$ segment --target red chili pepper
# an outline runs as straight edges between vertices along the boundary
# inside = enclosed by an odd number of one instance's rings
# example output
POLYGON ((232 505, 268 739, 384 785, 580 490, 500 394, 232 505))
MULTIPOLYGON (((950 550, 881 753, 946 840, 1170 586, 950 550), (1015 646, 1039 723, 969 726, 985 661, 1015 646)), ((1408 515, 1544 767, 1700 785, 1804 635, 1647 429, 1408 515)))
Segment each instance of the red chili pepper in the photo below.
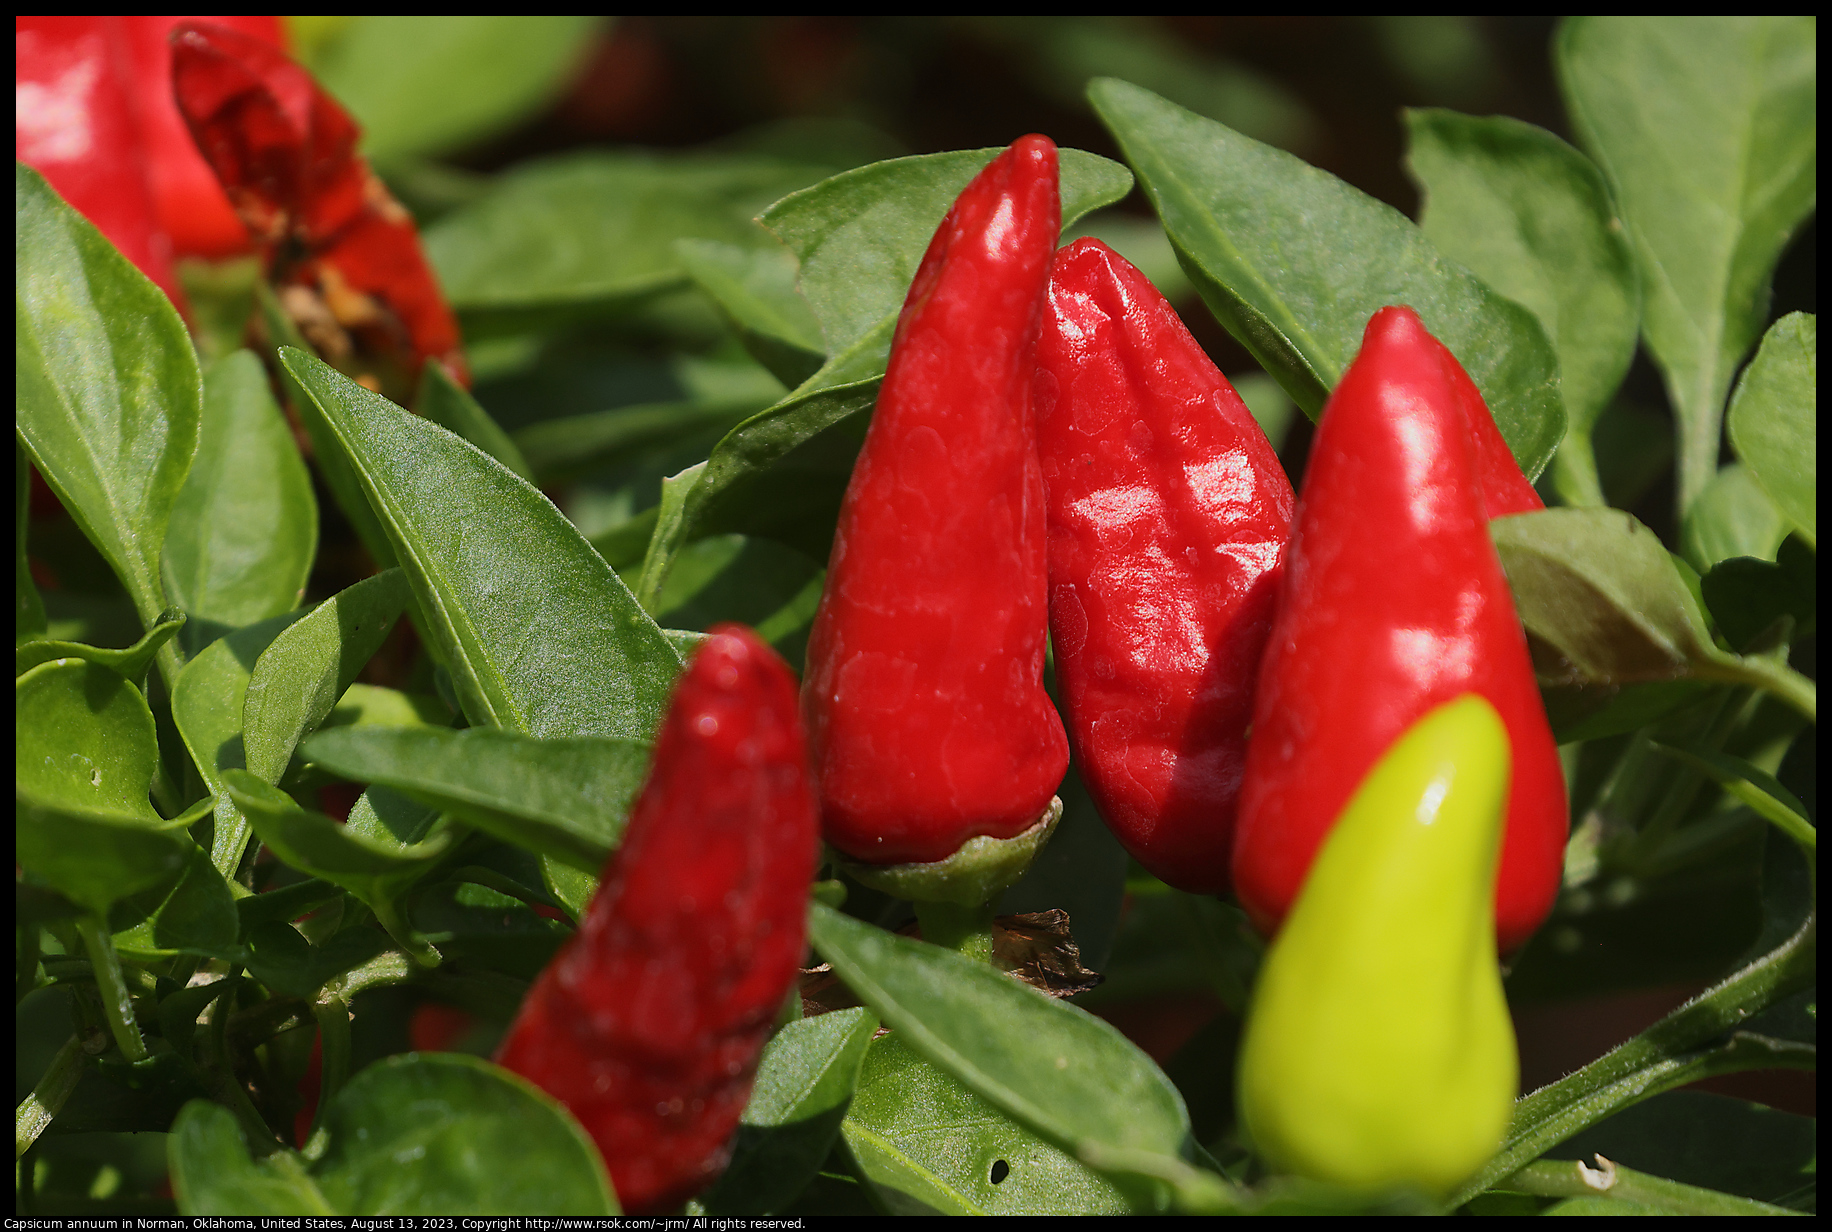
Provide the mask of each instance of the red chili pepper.
POLYGON ((1544 509, 1543 502, 1520 468, 1510 448, 1498 428, 1477 386, 1451 351, 1435 336, 1425 333, 1438 354, 1458 404, 1465 416, 1473 435, 1478 482, 1484 515, 1488 519, 1544 509))
POLYGON ((400 361, 410 382, 427 358, 438 358, 469 383, 456 322, 427 265, 411 218, 356 152, 359 130, 353 119, 299 66, 267 43, 219 26, 186 22, 172 32, 174 92, 197 144, 263 252, 272 281, 309 338, 334 362, 350 354, 352 334, 369 354, 400 361))
POLYGON ((874 416, 842 505, 824 593, 810 635, 804 705, 828 841, 852 857, 874 864, 938 862, 976 835, 1010 839, 1039 819, 1066 769, 1068 742, 1042 682, 1047 620, 1043 496, 1030 407, 1035 342, 1049 263, 1061 227, 1056 148, 1046 137, 1031 135, 1016 141, 965 188, 935 234, 906 298, 874 416))
POLYGON ((1098 240, 1082 239, 1056 255, 1037 355, 1036 410, 1048 512, 1051 625, 1055 660, 1078 768, 1104 818, 1128 851, 1159 878, 1191 893, 1217 893, 1227 889, 1229 849, 1260 657, 1272 622, 1295 498, 1281 464, 1247 407, 1145 276, 1098 240))
POLYGON ((496 1058, 564 1102, 598 1144, 626 1212, 669 1210, 711 1182, 722 1169, 764 1045, 803 958, 808 891, 818 860, 818 823, 792 673, 768 646, 747 629, 727 624, 700 647, 678 683, 657 740, 652 770, 580 929, 536 981, 496 1058))
POLYGON ((1274 931, 1290 907, 1319 846, 1370 767, 1423 714, 1465 692, 1477 692, 1495 706, 1509 734, 1513 768, 1496 896, 1497 939, 1504 952, 1519 947, 1547 916, 1558 889, 1567 834, 1567 800, 1560 764, 1532 672, 1525 640, 1484 517, 1475 440, 1438 346, 1411 309, 1389 307, 1372 317, 1360 352, 1329 400, 1313 441, 1277 615, 1263 664, 1233 850, 1232 875, 1241 903, 1259 928, 1274 931))
MULTIPOLYGON (((131 15, 118 19, 124 23, 132 77, 131 91, 144 146, 148 152, 148 177, 158 221, 171 238, 174 254, 218 259, 249 251, 252 239, 193 140, 173 97, 171 33, 175 26, 190 19, 184 17, 131 15)), ((203 19, 284 50, 287 44, 279 18, 271 15, 216 15, 203 19)))
POLYGON ((183 311, 185 301, 172 269, 171 241, 156 219, 144 148, 135 119, 136 101, 127 89, 129 56, 123 18, 90 16, 22 16, 16 18, 16 157, 40 171, 66 201, 89 220, 183 311))

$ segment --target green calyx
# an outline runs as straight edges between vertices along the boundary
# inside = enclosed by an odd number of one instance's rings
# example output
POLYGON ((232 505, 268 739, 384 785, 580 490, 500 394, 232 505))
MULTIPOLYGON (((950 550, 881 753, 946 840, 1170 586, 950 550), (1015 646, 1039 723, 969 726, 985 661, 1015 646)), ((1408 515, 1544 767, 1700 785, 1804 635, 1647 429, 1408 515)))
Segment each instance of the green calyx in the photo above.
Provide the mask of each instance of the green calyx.
POLYGON ((938 862, 889 865, 867 865, 840 859, 846 874, 865 886, 907 901, 946 903, 975 907, 987 903, 1021 877, 1048 841, 1061 818, 1064 805, 1056 796, 1031 827, 1008 839, 979 836, 967 840, 955 853, 938 862))
POLYGON ((1518 1058, 1497 964, 1492 898, 1512 760, 1506 729, 1490 703, 1468 693, 1423 716, 1398 739, 1364 779, 1318 852, 1296 902, 1267 954, 1248 1011, 1237 1085, 1242 1120, 1261 1154, 1278 1170, 1357 1188, 1413 1187, 1441 1196, 1494 1154, 1509 1120, 1517 1086, 1518 1058))

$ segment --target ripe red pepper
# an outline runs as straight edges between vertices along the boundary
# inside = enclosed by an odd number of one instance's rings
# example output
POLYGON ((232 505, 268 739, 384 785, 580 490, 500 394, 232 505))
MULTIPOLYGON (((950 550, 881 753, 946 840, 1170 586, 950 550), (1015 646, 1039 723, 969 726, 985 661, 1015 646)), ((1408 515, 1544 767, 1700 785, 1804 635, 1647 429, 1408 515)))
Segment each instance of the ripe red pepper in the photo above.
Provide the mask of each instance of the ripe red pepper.
POLYGON ((269 277, 308 338, 333 362, 346 358, 358 343, 368 357, 397 361, 412 382, 426 358, 438 358, 468 383, 457 324, 425 260, 413 221, 356 151, 359 127, 304 69, 260 39, 207 23, 183 23, 172 33, 174 93, 192 135, 263 254, 269 277))
POLYGON ((1051 624, 1055 661, 1078 769, 1106 822, 1130 853, 1161 880, 1192 893, 1218 893, 1227 889, 1229 850, 1259 661, 1272 622, 1295 499, 1280 462, 1251 413, 1147 278, 1097 239, 1082 239, 1056 255, 1037 355, 1036 414, 1047 501, 1051 624))
POLYGON ((1498 428, 1477 386, 1448 347, 1427 331, 1425 335, 1437 352, 1457 403, 1464 414, 1473 435, 1478 483, 1484 516, 1489 519, 1544 509, 1543 502, 1520 468, 1510 448, 1498 428))
POLYGON ((40 171, 60 195, 91 222, 182 310, 185 302, 173 272, 171 240, 156 219, 145 153, 135 116, 137 100, 130 95, 127 41, 122 18, 91 16, 22 16, 16 18, 16 157, 40 171))
MULTIPOLYGON (((185 17, 130 15, 119 19, 125 26, 136 116, 148 156, 149 181, 158 222, 171 238, 175 255, 218 259, 246 252, 251 246, 250 236, 194 142, 173 96, 171 32, 185 17)), ((279 18, 271 15, 215 15, 202 19, 237 31, 283 51, 287 44, 279 18)))
POLYGON ((1496 895, 1496 929, 1502 951, 1516 949, 1545 920, 1558 889, 1567 834, 1567 798, 1560 766, 1504 574, 1487 532, 1476 440, 1438 345, 1411 309, 1390 306, 1371 318, 1359 353, 1328 402, 1312 444, 1278 611, 1262 667, 1233 850, 1232 875, 1241 903, 1259 928, 1275 931, 1299 891, 1316 851, 1371 766, 1423 714, 1465 692, 1479 693, 1496 708, 1510 737, 1512 774, 1496 895))
POLYGON ((947 858, 971 837, 1013 838, 1044 812, 1067 766, 1067 740, 1042 682, 1047 619, 1043 491, 1030 414, 1034 350, 1049 264, 1060 229, 1057 154, 1049 139, 1032 134, 1015 142, 968 184, 934 235, 906 298, 874 416, 843 501, 824 592, 810 635, 804 703, 827 840, 848 855, 872 864, 927 863, 947 858))
POLYGON ((808 891, 818 862, 819 836, 793 676, 772 650, 748 629, 728 624, 717 629, 686 666, 658 735, 651 772, 577 934, 567 942, 531 990, 495 1059, 563 1101, 597 1142, 626 1212, 670 1210, 712 1181, 723 1167, 764 1045, 803 958, 808 891))

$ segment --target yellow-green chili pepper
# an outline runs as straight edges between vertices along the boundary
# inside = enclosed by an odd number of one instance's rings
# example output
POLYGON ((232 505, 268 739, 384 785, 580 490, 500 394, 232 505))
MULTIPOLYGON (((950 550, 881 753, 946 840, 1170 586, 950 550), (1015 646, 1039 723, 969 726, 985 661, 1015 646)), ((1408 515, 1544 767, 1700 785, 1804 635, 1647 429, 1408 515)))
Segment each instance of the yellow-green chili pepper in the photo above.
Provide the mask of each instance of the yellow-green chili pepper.
POLYGON ((1442 1195, 1476 1170, 1499 1146, 1516 1094, 1519 1058, 1498 970, 1493 910, 1497 857, 1511 770, 1508 734, 1493 706, 1472 692, 1431 710, 1402 734, 1360 784, 1323 845, 1262 967, 1248 1014, 1237 1085, 1242 1121, 1262 1156, 1278 1170, 1358 1188, 1411 1186, 1442 1195))

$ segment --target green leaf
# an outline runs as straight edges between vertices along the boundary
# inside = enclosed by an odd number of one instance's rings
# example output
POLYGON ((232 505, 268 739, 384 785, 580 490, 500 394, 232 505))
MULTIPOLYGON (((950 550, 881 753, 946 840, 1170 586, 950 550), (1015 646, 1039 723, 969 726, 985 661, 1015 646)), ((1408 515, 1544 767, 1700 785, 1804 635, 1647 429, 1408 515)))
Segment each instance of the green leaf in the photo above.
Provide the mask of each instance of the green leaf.
POLYGON ((442 700, 432 695, 407 693, 384 687, 358 683, 349 686, 330 713, 319 725, 320 730, 335 727, 366 727, 449 726, 453 716, 442 700))
POLYGON ((1711 686, 1695 680, 1668 680, 1618 686, 1586 684, 1543 686, 1542 696, 1557 743, 1564 744, 1597 739, 1633 732, 1706 697, 1711 686))
POLYGON ((1813 681, 1765 655, 1734 655, 1717 648, 1705 626, 1698 580, 1688 565, 1667 553, 1655 536, 1630 515, 1614 509, 1551 509, 1494 520, 1489 528, 1508 576, 1541 685, 1618 684, 1687 678, 1751 685, 1768 690, 1813 722, 1816 716, 1816 687, 1813 681))
POLYGON ((1552 509, 1494 520, 1491 531, 1528 633, 1541 644, 1534 646, 1536 669, 1543 683, 1625 683, 1683 678, 1726 657, 1713 645, 1698 607, 1659 540, 1631 515, 1612 509, 1552 509))
POLYGON ((473 882, 446 882, 417 889, 413 897, 411 924, 448 959, 472 969, 485 969, 525 981, 534 981, 574 931, 570 926, 538 914, 520 899, 473 882))
POLYGON ((1816 194, 1816 19, 1810 16, 1579 17, 1563 23, 1555 39, 1555 63, 1575 131, 1608 177, 1640 267, 1644 294, 1643 335, 1664 376, 1680 425, 1679 510, 1687 511, 1716 472, 1724 401, 1737 365, 1755 341, 1766 317, 1772 271, 1794 228, 1813 210, 1816 194))
POLYGON ((257 1160, 250 1157, 247 1139, 233 1112, 206 1100, 194 1100, 184 1106, 173 1126, 167 1145, 173 1191, 179 1213, 189 1216, 242 1216, 334 1215, 338 1212, 328 1205, 295 1152, 280 1150, 257 1160))
POLYGON ((429 634, 453 678, 470 721, 542 737, 594 735, 648 739, 661 717, 680 659, 612 571, 545 496, 475 448, 346 379, 319 360, 288 348, 282 362, 314 399, 356 472, 406 571, 429 634))
POLYGON ((1506 117, 1473 117, 1446 110, 1407 110, 1408 144, 1407 167, 1423 192, 1419 224, 1425 236, 1446 256, 1469 269, 1496 291, 1532 310, 1557 350, 1561 394, 1568 421, 1559 470, 1561 489, 1593 506, 1604 503, 1589 445, 1591 430, 1629 369, 1639 334, 1640 296, 1633 256, 1600 171, 1582 154, 1542 128, 1506 117))
POLYGON ((440 154, 494 136, 536 113, 566 87, 603 19, 582 15, 395 15, 357 17, 312 57, 312 67, 321 84, 351 111, 363 130, 363 152, 382 164, 406 155, 440 154))
POLYGON ((185 868, 191 841, 175 830, 156 828, 139 815, 88 808, 73 802, 36 800, 20 792, 16 798, 16 858, 21 868, 94 914, 105 914, 114 903, 133 894, 167 882, 185 868))
POLYGON ((1526 475, 1536 479, 1565 433, 1555 353, 1534 315, 1449 262, 1405 216, 1318 169, 1124 82, 1102 78, 1088 88, 1094 106, 1125 152, 1189 274, 1211 311, 1313 419, 1320 413, 1329 393, 1359 349, 1367 321, 1383 306, 1408 304, 1469 371, 1526 475))
POLYGON ((896 1033, 878 1040, 869 1050, 841 1131, 856 1166, 892 1214, 1136 1214, 1135 1208, 1114 1185, 1020 1124, 945 1071, 933 1067, 896 1033))
POLYGON ((869 1010, 857 1007, 790 1022, 769 1041, 760 1060, 756 1079, 733 1144, 731 1161, 715 1185, 699 1200, 705 1211, 716 1216, 748 1216, 770 1214, 782 1209, 813 1179, 835 1143, 860 1076, 860 1069, 879 1023, 869 1010))
POLYGON ((987 966, 919 941, 898 937, 817 904, 811 908, 810 939, 844 982, 894 1030, 903 1043, 1008 1114, 1079 1157, 1152 1156, 1175 1164, 1188 1139, 1188 1121, 1182 1098, 1157 1066, 1108 1023, 1042 994, 987 966))
POLYGON ((164 548, 163 575, 170 600, 192 616, 228 628, 238 628, 290 610, 298 604, 316 553, 319 515, 310 480, 284 416, 272 396, 266 371, 250 351, 237 351, 214 363, 205 374, 200 433, 195 461, 173 508, 164 548))
POLYGON ((302 755, 333 773, 362 782, 380 783, 436 809, 448 812, 506 842, 565 861, 589 873, 597 873, 617 843, 648 768, 651 747, 644 741, 598 738, 539 740, 511 732, 479 727, 462 731, 426 727, 410 729, 350 728, 319 732, 303 745, 302 755))
POLYGON ((313 876, 341 885, 368 901, 377 885, 399 874, 423 872, 422 866, 439 855, 450 845, 450 834, 441 833, 424 843, 394 841, 375 832, 372 826, 366 834, 318 813, 301 808, 290 796, 241 769, 224 771, 225 784, 243 813, 248 816, 263 840, 283 861, 313 876))
POLYGON ((226 881, 213 865, 208 852, 189 843, 182 875, 145 918, 129 929, 113 933, 114 948, 130 961, 153 961, 187 953, 236 961, 241 957, 237 943, 240 928, 235 900, 226 881))
MULTIPOLYGON (((93 226, 62 201, 36 171, 16 163, 16 427, 21 441, 41 475, 120 579, 148 626, 167 605, 160 576, 161 551, 172 509, 198 446, 201 386, 197 362, 182 321, 162 292, 134 268, 93 226)), ((162 662, 169 684, 180 663, 174 650, 162 662)))
POLYGON ((1803 533, 1809 545, 1816 545, 1816 316, 1794 312, 1772 326, 1740 379, 1728 413, 1728 433, 1735 450, 1780 511, 1803 533))
POLYGON ((641 404, 547 420, 519 431, 513 440, 541 480, 551 483, 579 477, 638 450, 708 430, 725 431, 763 408, 768 399, 744 398, 641 404))
POLYGON ((1693 766, 1718 783, 1732 796, 1775 825, 1811 854, 1816 848, 1816 831, 1800 801, 1771 775, 1746 761, 1695 742, 1679 743, 1656 743, 1653 748, 1693 766))
POLYGON ((394 902, 411 885, 430 873, 455 840, 451 830, 438 830, 419 842, 431 816, 421 808, 408 809, 402 835, 382 812, 388 802, 367 794, 368 808, 361 817, 355 809, 348 824, 340 824, 326 815, 301 808, 291 797, 242 769, 224 770, 223 781, 231 799, 267 847, 283 862, 305 873, 348 889, 371 909, 396 942, 425 965, 435 965, 439 956, 409 931, 394 902))
POLYGON ((327 1108, 322 1123, 331 1140, 312 1172, 332 1209, 352 1215, 442 1215, 457 1211, 510 1215, 612 1215, 619 1209, 595 1145, 557 1101, 517 1075, 476 1058, 451 1054, 410 1054, 385 1058, 357 1074, 327 1108))
POLYGON ((498 178, 491 194, 442 218, 424 233, 425 250, 454 308, 463 313, 526 314, 536 310, 597 313, 631 305, 687 281, 672 244, 679 238, 704 238, 747 247, 766 247, 769 238, 750 220, 767 203, 820 177, 822 168, 748 155, 713 155, 665 159, 643 154, 581 151, 523 164, 498 178))
POLYGON ((1735 556, 1771 560, 1790 528, 1744 464, 1732 463, 1719 470, 1686 511, 1681 528, 1681 544, 1685 558, 1702 573, 1735 556))
POLYGON ((1596 1153, 1644 1172, 1748 1198, 1811 1211, 1816 1180, 1816 1135, 1814 1119, 1715 1094, 1696 1091, 1671 1091, 1623 1110, 1547 1151, 1547 1159, 1590 1161, 1596 1153))
POLYGON ((799 266, 793 254, 781 248, 747 248, 712 240, 676 240, 676 257, 697 286, 719 306, 747 351, 791 389, 813 375, 825 361, 826 347, 817 319, 796 288, 799 266))
POLYGON ((43 803, 136 818, 150 827, 164 824, 148 796, 158 768, 159 753, 153 716, 139 690, 129 680, 103 666, 78 659, 60 659, 34 667, 16 680, 16 788, 43 803))
POLYGON ((27 531, 29 520, 30 488, 30 467, 23 447, 16 439, 16 491, 15 514, 16 564, 16 643, 45 634, 46 618, 42 601, 30 571, 27 549, 27 531))
POLYGON ((535 475, 518 446, 466 389, 455 380, 442 362, 433 359, 424 366, 414 408, 417 413, 456 434, 491 456, 521 478, 534 482, 535 475))
MULTIPOLYGON (((896 316, 937 227, 962 190, 1003 148, 994 148, 921 155, 889 160, 848 171, 791 195, 769 207, 759 220, 795 254, 800 263, 798 288, 819 322, 827 356, 838 356, 896 316)), ((1120 165, 1078 149, 1059 150, 1062 225, 1066 228, 1089 212, 1123 199, 1132 189, 1132 176, 1120 165)))
POLYGON ((356 531, 357 536, 379 568, 389 568, 396 564, 390 542, 367 500, 347 458, 337 446, 335 436, 315 402, 279 360, 279 350, 290 345, 310 352, 314 350, 280 303, 272 287, 264 281, 256 285, 256 300, 273 349, 271 353, 285 398, 298 417, 311 443, 314 463, 336 503, 356 531))
POLYGON ((758 635, 775 646, 793 666, 799 668, 807 633, 819 601, 825 571, 805 555, 765 538, 726 534, 700 540, 681 551, 656 601, 658 617, 674 627, 702 631, 723 620, 751 625, 758 635))
MULTIPOLYGON (((388 948, 388 937, 373 928, 351 928, 342 930, 318 946, 309 945, 297 929, 285 921, 249 922, 246 927, 247 949, 243 959, 252 975, 277 995, 314 1001, 325 993, 336 993, 335 980, 375 958, 388 948)), ((261 894, 248 902, 270 897, 261 894)))
POLYGON ((1769 640, 1781 631, 1776 626, 1783 616, 1793 618, 1787 638, 1791 643, 1816 631, 1816 567, 1812 551, 1792 538, 1783 543, 1775 562, 1738 556, 1719 563, 1701 581, 1701 589, 1714 619, 1733 649, 1746 654, 1757 648, 1758 639, 1769 640))
POLYGON ((246 768, 242 729, 246 689, 259 656, 286 627, 307 614, 301 610, 278 615, 213 642, 187 664, 174 687, 172 703, 173 719, 197 769, 216 801, 212 850, 213 863, 225 878, 235 876, 249 835, 248 825, 223 787, 222 770, 246 768))
POLYGON ((880 386, 896 319, 887 317, 878 329, 835 357, 789 397, 737 426, 715 446, 706 462, 682 474, 699 471, 698 481, 683 489, 665 521, 660 514, 644 560, 643 589, 658 596, 680 549, 693 538, 727 531, 776 538, 813 559, 827 560, 838 511, 880 386))
POLYGON ((276 785, 285 772, 296 744, 324 720, 387 636, 412 594, 400 569, 391 569, 347 588, 283 630, 259 657, 247 683, 242 710, 245 766, 262 780, 276 785))
POLYGON ((105 668, 131 681, 142 682, 160 648, 183 628, 186 622, 186 614, 174 608, 161 613, 149 631, 132 646, 122 650, 106 649, 73 642, 40 640, 32 641, 16 647, 16 676, 39 664, 56 659, 80 659, 105 668))

